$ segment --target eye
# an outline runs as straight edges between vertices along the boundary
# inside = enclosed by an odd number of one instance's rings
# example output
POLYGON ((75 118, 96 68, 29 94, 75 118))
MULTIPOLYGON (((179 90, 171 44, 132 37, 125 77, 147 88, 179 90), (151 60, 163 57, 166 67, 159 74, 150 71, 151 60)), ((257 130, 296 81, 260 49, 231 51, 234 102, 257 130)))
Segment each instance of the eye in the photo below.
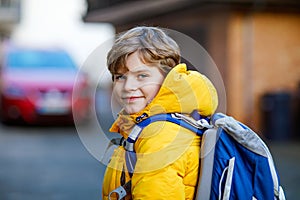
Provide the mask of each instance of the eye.
POLYGON ((137 78, 139 79, 143 79, 149 77, 149 75, 144 73, 140 74, 138 74, 137 78))
POLYGON ((115 74, 114 76, 114 80, 118 81, 119 80, 126 80, 127 76, 126 78, 126 75, 122 74, 115 74))

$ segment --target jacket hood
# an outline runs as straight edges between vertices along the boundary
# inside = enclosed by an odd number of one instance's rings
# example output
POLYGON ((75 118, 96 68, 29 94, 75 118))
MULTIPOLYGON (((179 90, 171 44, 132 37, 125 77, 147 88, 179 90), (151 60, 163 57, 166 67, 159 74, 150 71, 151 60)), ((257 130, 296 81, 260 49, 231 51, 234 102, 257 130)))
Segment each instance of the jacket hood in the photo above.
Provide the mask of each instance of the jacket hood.
POLYGON ((122 132, 131 129, 133 125, 141 120, 146 117, 161 113, 173 113, 177 112, 180 113, 189 114, 196 110, 203 116, 208 116, 212 115, 215 111, 217 107, 218 103, 218 98, 217 93, 215 88, 208 78, 196 71, 187 70, 186 64, 179 64, 170 71, 166 77, 158 93, 154 99, 141 111, 135 114, 127 115, 122 110, 119 114, 118 118, 112 126, 110 131, 115 132, 120 132, 123 136, 128 134, 122 134, 122 132))

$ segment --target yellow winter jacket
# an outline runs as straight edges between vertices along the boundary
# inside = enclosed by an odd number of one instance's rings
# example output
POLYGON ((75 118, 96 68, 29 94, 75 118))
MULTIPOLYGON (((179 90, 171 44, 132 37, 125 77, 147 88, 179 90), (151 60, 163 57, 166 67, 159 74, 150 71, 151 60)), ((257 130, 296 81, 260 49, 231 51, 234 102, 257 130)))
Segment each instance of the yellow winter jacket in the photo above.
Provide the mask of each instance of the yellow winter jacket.
MULTIPOLYGON (((126 199, 153 200, 159 199, 174 200, 193 199, 197 182, 198 176, 200 145, 201 138, 194 133, 170 122, 154 122, 144 128, 135 145, 135 150, 137 154, 137 161, 132 179, 131 195, 127 196, 126 199)), ((126 139, 139 117, 145 113, 149 116, 161 113, 179 113, 190 114, 193 110, 197 109, 200 114, 204 116, 210 116, 216 109, 218 102, 217 92, 209 80, 203 75, 195 71, 188 71, 185 64, 179 64, 169 72, 162 85, 157 95, 145 109, 138 113, 127 115, 121 112, 109 131, 118 132, 126 139)), ((126 169, 125 159, 124 155, 125 151, 123 147, 120 147, 115 150, 110 162, 106 170, 103 182, 103 199, 108 199, 108 194, 113 190, 125 182, 130 180, 128 173, 122 173, 122 170, 126 169)))

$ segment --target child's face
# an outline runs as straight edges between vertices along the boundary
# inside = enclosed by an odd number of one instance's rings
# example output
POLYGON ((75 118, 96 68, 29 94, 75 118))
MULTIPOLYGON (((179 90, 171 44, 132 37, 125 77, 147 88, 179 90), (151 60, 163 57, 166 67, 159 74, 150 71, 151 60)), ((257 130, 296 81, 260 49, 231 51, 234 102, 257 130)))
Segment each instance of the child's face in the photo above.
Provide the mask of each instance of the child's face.
POLYGON ((114 75, 114 83, 113 85, 114 89, 114 93, 118 101, 123 107, 128 114, 136 113, 144 109, 151 100, 155 97, 159 90, 164 79, 163 75, 160 71, 158 67, 153 66, 144 64, 139 58, 139 54, 136 52, 130 55, 129 55, 125 63, 128 71, 122 72, 121 71, 114 75))

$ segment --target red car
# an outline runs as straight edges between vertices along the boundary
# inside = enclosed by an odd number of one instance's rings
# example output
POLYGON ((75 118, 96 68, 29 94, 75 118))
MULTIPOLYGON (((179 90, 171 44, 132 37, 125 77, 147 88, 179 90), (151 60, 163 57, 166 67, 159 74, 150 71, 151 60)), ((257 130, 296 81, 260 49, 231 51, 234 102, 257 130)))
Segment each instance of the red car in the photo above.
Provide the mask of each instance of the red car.
POLYGON ((88 117, 90 108, 91 99, 89 82, 87 76, 79 71, 79 70, 68 53, 61 50, 21 49, 23 48, 12 48, 4 50, 4 53, 0 77, 0 106, 1 118, 3 122, 23 121, 30 124, 43 123, 43 122, 60 123, 73 122, 75 115, 77 120, 83 120, 88 117))

